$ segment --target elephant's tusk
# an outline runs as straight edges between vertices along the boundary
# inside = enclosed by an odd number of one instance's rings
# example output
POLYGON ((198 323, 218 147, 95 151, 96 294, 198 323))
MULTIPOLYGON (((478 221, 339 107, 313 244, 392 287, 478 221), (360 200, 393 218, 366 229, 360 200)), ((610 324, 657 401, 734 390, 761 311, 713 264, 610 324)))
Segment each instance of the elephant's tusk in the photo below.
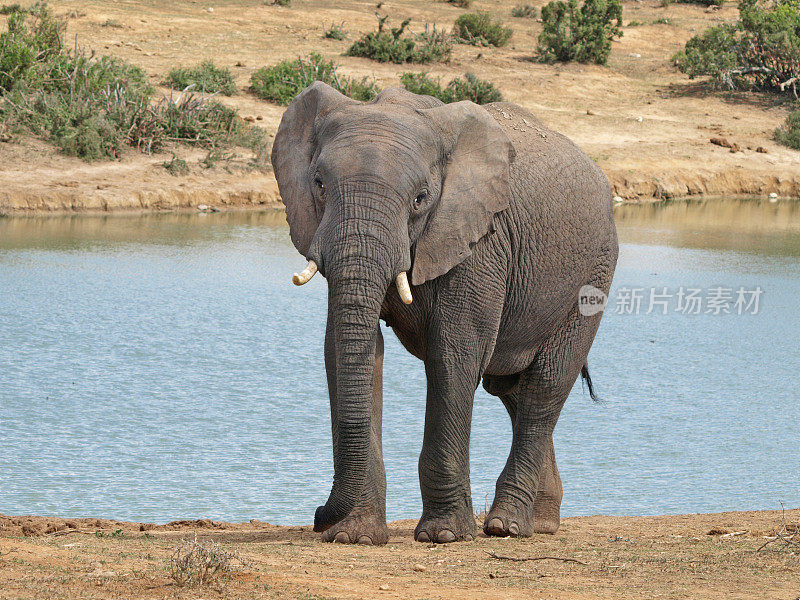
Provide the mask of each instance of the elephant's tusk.
POLYGON ((396 283, 399 295, 404 304, 410 305, 413 301, 413 299, 410 288, 406 272, 400 272, 396 279, 396 283))
POLYGON ((318 269, 317 265, 312 259, 308 264, 306 268, 300 273, 294 273, 292 280, 295 285, 299 286, 303 285, 309 281, 314 275, 318 269))

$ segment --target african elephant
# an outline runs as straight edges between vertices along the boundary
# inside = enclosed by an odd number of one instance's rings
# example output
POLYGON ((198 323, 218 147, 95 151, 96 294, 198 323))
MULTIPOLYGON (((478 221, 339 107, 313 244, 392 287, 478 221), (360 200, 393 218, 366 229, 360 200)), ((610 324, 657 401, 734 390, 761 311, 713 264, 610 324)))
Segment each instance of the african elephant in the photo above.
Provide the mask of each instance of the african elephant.
POLYGON ((579 374, 585 378, 594 397, 585 361, 603 313, 579 310, 579 289, 590 285, 608 294, 618 254, 609 183, 596 164, 567 138, 548 129, 523 108, 506 102, 480 106, 466 101, 448 104, 399 89, 387 89, 369 103, 356 102, 318 81, 299 94, 286 110, 275 138, 271 157, 295 247, 310 263, 294 280, 299 286, 319 271, 328 281, 328 310, 324 353, 332 419, 334 478, 328 501, 315 512, 314 528, 328 541, 386 544, 388 537, 385 513, 386 482, 381 443, 383 341, 378 319, 385 320, 408 351, 424 362, 427 379, 425 430, 418 470, 424 511, 413 535, 420 543, 472 540, 476 531, 470 488, 469 445, 473 399, 478 384, 503 401, 513 423, 512 447, 483 527, 486 535, 523 536, 558 530, 562 489, 551 438, 559 413, 579 374))

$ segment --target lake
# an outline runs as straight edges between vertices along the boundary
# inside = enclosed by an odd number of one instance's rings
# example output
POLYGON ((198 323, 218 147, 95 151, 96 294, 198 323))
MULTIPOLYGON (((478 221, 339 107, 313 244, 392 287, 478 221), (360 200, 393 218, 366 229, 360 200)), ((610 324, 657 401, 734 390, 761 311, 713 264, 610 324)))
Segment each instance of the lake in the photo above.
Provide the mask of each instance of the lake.
MULTIPOLYGON (((180 518, 257 519, 283 524, 311 524, 315 508, 326 500, 332 478, 329 412, 322 356, 327 288, 322 276, 297 289, 290 276, 305 264, 292 246, 281 213, 214 213, 0 219, 0 513, 98 517, 159 522, 180 518)), ((800 506, 800 454, 797 441, 800 316, 800 204, 792 202, 706 201, 616 207, 621 253, 608 306, 588 362, 601 402, 592 402, 578 381, 556 427, 556 453, 564 484, 563 515, 687 513, 800 506)), ((417 460, 423 433, 425 386, 422 364, 405 352, 389 329, 385 331, 384 435, 389 519, 420 517, 417 460)), ((475 399, 471 448, 472 489, 476 511, 490 501, 510 446, 511 426, 503 405, 480 388, 475 399)))

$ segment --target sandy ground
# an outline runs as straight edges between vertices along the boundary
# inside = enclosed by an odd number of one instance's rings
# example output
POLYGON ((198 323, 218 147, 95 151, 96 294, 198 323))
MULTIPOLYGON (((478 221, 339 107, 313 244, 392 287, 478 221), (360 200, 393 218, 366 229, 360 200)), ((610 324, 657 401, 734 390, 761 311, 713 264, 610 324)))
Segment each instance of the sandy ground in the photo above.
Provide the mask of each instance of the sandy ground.
MULTIPOLYGON (((231 68, 244 91, 254 69, 316 50, 340 63, 343 74, 374 77, 383 86, 398 85, 402 71, 428 71, 446 81, 468 70, 496 83, 507 99, 525 106, 551 127, 573 138, 607 173, 616 194, 629 200, 694 195, 762 195, 800 196, 800 152, 778 146, 770 137, 789 111, 787 106, 765 95, 711 93, 676 70, 669 59, 689 37, 711 25, 737 20, 737 10, 733 1, 714 13, 699 5, 682 4, 660 7, 660 0, 624 1, 625 24, 635 21, 643 24, 624 27, 624 36, 614 43, 608 66, 570 64, 542 65, 532 61, 541 25, 536 20, 509 17, 516 0, 475 0, 471 9, 488 9, 515 29, 512 40, 506 48, 479 48, 457 44, 450 64, 400 66, 341 56, 355 37, 376 27, 375 2, 362 0, 331 3, 320 0, 294 0, 290 8, 269 5, 262 0, 125 0, 55 0, 50 3, 57 13, 69 15, 68 38, 97 51, 125 58, 143 67, 156 84, 172 66, 191 66, 206 58, 231 68), (344 42, 324 39, 322 33, 331 22, 344 23, 350 38, 344 42), (716 135, 738 144, 743 150, 735 153, 709 142, 716 135)), ((20 139, 0 145, 0 211, 8 213, 129 209, 151 210, 207 204, 217 206, 266 206, 278 200, 273 174, 220 166, 206 171, 197 164, 203 153, 180 151, 194 168, 188 177, 172 177, 161 166, 171 155, 146 156, 131 150, 121 162, 88 163, 60 156, 40 140, 20 139)), ((411 30, 421 31, 427 21, 448 29, 463 10, 443 1, 393 0, 381 5, 397 25, 403 17, 413 17, 411 30)), ((245 91, 227 101, 274 135, 284 108, 263 102, 245 91)))
POLYGON ((328 598, 463 599, 529 598, 539 600, 606 598, 776 599, 793 600, 800 598, 800 541, 794 546, 762 545, 784 525, 791 531, 800 521, 800 510, 743 512, 653 517, 581 517, 564 519, 557 535, 538 535, 530 539, 477 538, 474 542, 432 546, 411 541, 414 521, 392 522, 390 544, 380 548, 322 543, 309 527, 282 527, 256 521, 238 524, 197 521, 179 521, 159 526, 94 519, 64 519, 40 517, 0 517, 0 595, 1 599, 82 598, 220 598, 262 598, 320 600, 328 598), (177 587, 168 576, 173 548, 196 533, 201 540, 213 540, 240 558, 231 577, 202 587, 177 587), (489 554, 527 560, 519 561, 495 558, 489 554))

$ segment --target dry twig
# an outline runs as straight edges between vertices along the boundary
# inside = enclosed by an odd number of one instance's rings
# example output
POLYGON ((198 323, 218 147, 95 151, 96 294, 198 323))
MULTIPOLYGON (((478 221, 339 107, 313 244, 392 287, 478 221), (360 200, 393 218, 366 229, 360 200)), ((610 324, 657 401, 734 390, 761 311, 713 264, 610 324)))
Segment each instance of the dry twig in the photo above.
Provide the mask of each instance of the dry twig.
POLYGON ((757 550, 758 552, 763 550, 775 542, 779 542, 779 546, 778 551, 792 547, 800 548, 800 525, 796 524, 787 524, 785 518, 785 508, 781 502, 782 511, 781 526, 774 536, 770 536, 757 550))
POLYGON ((551 556, 531 557, 514 557, 497 554, 495 551, 487 551, 487 553, 490 557, 501 560, 507 560, 515 562, 537 561, 544 560, 553 560, 574 563, 586 566, 587 563, 572 558, 551 556))

